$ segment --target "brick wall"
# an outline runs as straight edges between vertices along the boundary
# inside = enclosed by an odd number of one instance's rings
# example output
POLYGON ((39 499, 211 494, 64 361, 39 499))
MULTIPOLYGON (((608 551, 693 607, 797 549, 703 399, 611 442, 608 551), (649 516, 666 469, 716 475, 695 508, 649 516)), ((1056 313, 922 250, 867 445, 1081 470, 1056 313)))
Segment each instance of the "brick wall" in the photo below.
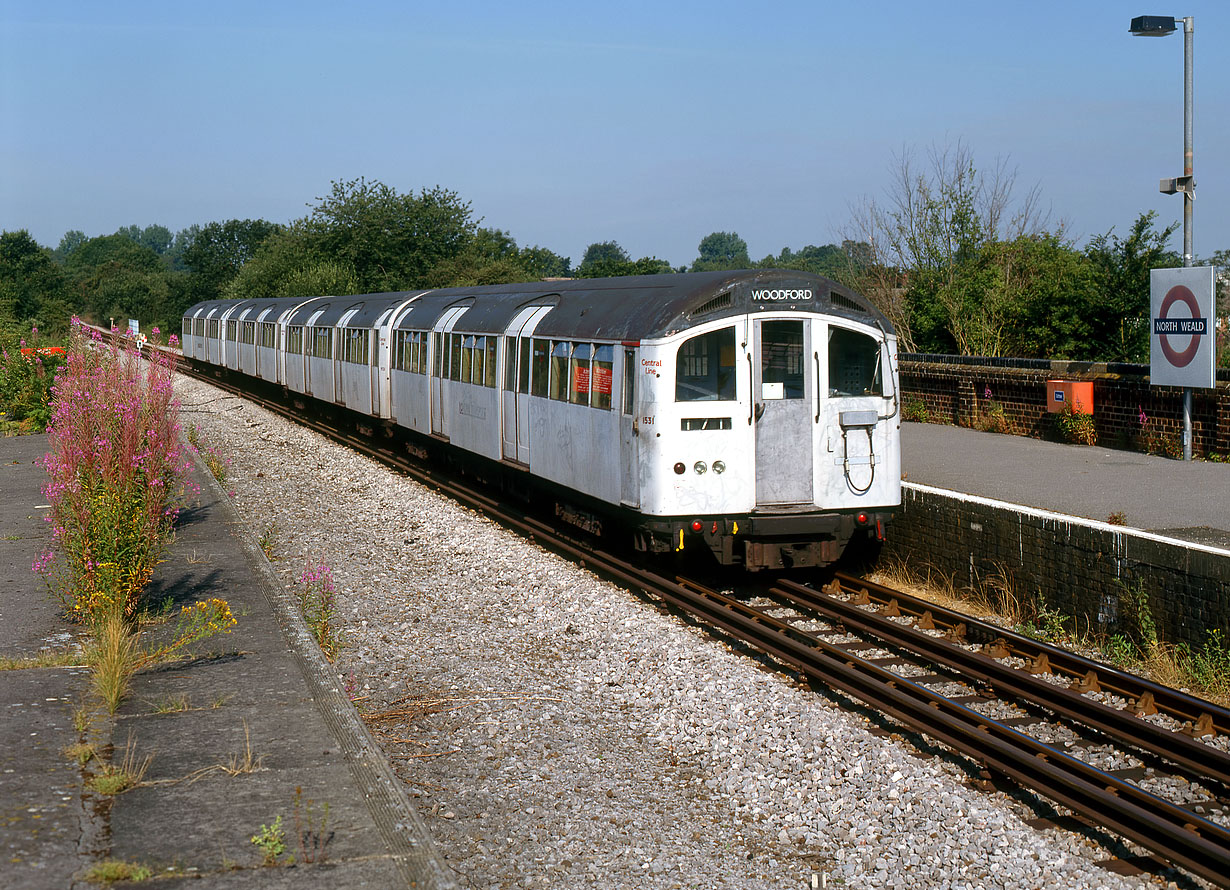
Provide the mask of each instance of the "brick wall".
POLYGON ((1125 630, 1120 625, 1143 593, 1162 639, 1172 643, 1184 642, 1198 649, 1204 645, 1209 630, 1219 628, 1230 635, 1230 552, 1213 548, 1170 541, 1148 533, 904 483, 902 511, 889 528, 882 555, 918 568, 930 567, 953 579, 956 586, 977 589, 990 579, 1004 576, 1017 596, 1077 618, 1081 629, 1109 635, 1125 630))
MULTIPOLYGON (((1181 456, 1182 389, 1149 386, 1147 365, 1137 365, 902 354, 899 365, 905 419, 925 420, 1050 439, 1057 436, 1053 416, 1048 413, 1046 382, 1051 379, 1093 381, 1094 423, 1098 445, 1181 456), (1141 424, 1142 411, 1147 421, 1141 424)), ((1193 391, 1193 453, 1199 456, 1230 454, 1230 372, 1219 371, 1216 389, 1193 391)))

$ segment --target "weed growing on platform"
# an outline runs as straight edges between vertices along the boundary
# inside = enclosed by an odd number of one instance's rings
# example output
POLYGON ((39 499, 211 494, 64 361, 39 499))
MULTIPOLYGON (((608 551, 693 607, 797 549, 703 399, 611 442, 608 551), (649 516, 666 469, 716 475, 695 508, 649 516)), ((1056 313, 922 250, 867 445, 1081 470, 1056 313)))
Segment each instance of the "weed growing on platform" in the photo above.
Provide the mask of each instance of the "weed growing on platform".
MULTIPOLYGON (((280 813, 271 825, 262 824, 259 831, 250 838, 251 843, 258 847, 262 854, 262 866, 273 867, 283 864, 280 860, 286 852, 285 833, 282 827, 282 817, 280 813)), ((293 863, 293 857, 290 857, 285 864, 293 863)))
POLYGON ((1012 432, 1011 424, 1006 415, 1004 407, 993 398, 991 390, 989 386, 984 389, 982 405, 974 426, 981 431, 1005 434, 1012 432))
POLYGON ((173 360, 157 352, 152 360, 142 361, 133 338, 114 336, 107 343, 98 335, 88 336, 79 320, 74 319, 66 360, 52 387, 52 413, 47 430, 50 450, 43 460, 49 478, 44 490, 52 509, 53 548, 34 565, 45 576, 71 616, 88 624, 115 610, 128 620, 136 613, 140 593, 167 545, 185 490, 189 467, 178 441, 178 405, 172 396, 173 360))
POLYGON ((153 877, 153 872, 148 866, 117 860, 108 859, 94 865, 87 871, 85 878, 87 882, 108 884, 122 881, 131 882, 137 882, 149 880, 153 877))
POLYGON ((333 834, 327 830, 330 806, 327 801, 314 811, 315 803, 310 799, 303 800, 302 787, 296 787, 293 805, 295 829, 300 851, 300 862, 307 864, 323 864, 327 857, 327 845, 333 834))
POLYGON ((219 484, 225 486, 228 478, 230 460, 223 457, 219 451, 213 446, 208 446, 199 452, 204 463, 211 474, 219 484))
POLYGON ((1066 405, 1062 411, 1053 415, 1060 437, 1068 443, 1086 445, 1095 445, 1097 441, 1097 434, 1093 414, 1081 411, 1074 411, 1070 405, 1066 405))
POLYGON ((272 561, 275 559, 276 539, 278 529, 276 522, 271 522, 261 533, 258 539, 258 544, 266 556, 268 560, 272 561))
POLYGON ((64 748, 64 754, 80 766, 83 766, 96 756, 97 751, 94 745, 84 742, 79 742, 64 748))
POLYGON ((44 652, 37 655, 20 657, 0 656, 0 671, 58 667, 80 666, 85 657, 81 651, 75 648, 73 649, 44 652))
POLYGON ((300 580, 299 605, 304 618, 318 646, 330 662, 335 660, 343 644, 336 623, 336 593, 330 569, 324 565, 319 565, 314 568, 310 566, 303 571, 300 580))
POLYGON ((919 398, 910 398, 905 401, 903 408, 903 414, 904 420, 911 422, 916 422, 927 423, 931 422, 931 416, 925 402, 919 398))
POLYGON ((130 737, 119 765, 112 763, 108 764, 89 781, 90 788, 97 793, 107 795, 115 795, 134 788, 140 784, 154 756, 150 755, 139 761, 136 754, 134 740, 130 737))

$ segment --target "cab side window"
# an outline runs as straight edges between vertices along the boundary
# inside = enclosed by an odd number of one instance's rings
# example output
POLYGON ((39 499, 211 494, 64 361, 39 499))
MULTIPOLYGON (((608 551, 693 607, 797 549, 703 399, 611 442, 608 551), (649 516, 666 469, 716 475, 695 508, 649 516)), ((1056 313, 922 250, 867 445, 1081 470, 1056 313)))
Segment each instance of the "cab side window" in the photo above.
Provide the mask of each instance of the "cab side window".
POLYGON ((880 344, 874 337, 832 325, 829 329, 829 397, 883 396, 883 385, 880 344))

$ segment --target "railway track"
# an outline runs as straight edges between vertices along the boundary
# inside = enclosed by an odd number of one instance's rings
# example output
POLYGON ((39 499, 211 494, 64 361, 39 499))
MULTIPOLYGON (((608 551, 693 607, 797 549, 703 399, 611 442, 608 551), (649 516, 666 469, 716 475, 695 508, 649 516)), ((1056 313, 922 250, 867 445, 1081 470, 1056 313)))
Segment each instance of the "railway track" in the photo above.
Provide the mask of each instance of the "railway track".
MULTIPOLYGON (((786 579, 776 579, 751 599, 725 594, 694 580, 667 577, 595 549, 520 508, 406 457, 405 446, 394 441, 373 442, 370 436, 329 419, 306 420, 307 425, 413 477, 605 575, 750 644, 820 686, 836 690, 1070 810, 1079 821, 1122 835, 1171 865, 1222 887, 1230 887, 1230 829, 1208 817, 1216 812, 1230 815, 1230 754, 1207 740, 1230 736, 1230 712, 1208 702, 899 592, 839 573, 823 591, 786 579), (1132 765, 1103 769, 1073 752, 1116 751, 1132 765), (1159 792, 1175 776, 1190 798, 1176 802, 1159 792), (1035 728, 1061 726, 1072 737, 1061 743, 1035 728), (990 716, 982 705, 995 703, 1008 715, 990 716)), ((276 400, 257 398, 263 406, 303 424, 304 416, 276 400)), ((199 378, 252 398, 207 373, 199 378)))

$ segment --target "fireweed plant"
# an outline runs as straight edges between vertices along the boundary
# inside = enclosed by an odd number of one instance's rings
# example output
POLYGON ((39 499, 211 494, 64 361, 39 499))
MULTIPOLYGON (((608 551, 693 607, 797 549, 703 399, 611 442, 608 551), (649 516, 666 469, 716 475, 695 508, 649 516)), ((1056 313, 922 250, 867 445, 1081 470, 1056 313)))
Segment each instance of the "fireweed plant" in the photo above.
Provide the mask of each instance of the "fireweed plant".
POLYGON ((74 317, 66 360, 52 387, 52 415, 47 428, 49 451, 43 461, 49 477, 44 490, 52 509, 53 549, 35 564, 35 570, 45 574, 73 619, 90 622, 112 612, 131 620, 135 616, 139 598, 169 540, 186 488, 190 465, 179 444, 178 405, 172 394, 174 359, 159 352, 142 361, 133 338, 113 335, 108 341, 97 333, 88 333, 74 317))
POLYGON ((49 476, 44 491, 51 506, 52 548, 35 562, 33 569, 43 575, 71 618, 90 626, 94 644, 88 647, 96 691, 113 714, 126 692, 128 680, 136 670, 214 634, 228 631, 236 623, 225 600, 210 600, 183 607, 172 642, 148 651, 139 646, 141 593, 169 544, 180 506, 194 487, 188 477, 191 464, 179 443, 178 404, 172 393, 174 358, 159 351, 142 358, 135 339, 112 332, 110 339, 88 331, 74 317, 66 360, 52 387, 51 418, 47 428, 49 451, 42 461, 49 476))

